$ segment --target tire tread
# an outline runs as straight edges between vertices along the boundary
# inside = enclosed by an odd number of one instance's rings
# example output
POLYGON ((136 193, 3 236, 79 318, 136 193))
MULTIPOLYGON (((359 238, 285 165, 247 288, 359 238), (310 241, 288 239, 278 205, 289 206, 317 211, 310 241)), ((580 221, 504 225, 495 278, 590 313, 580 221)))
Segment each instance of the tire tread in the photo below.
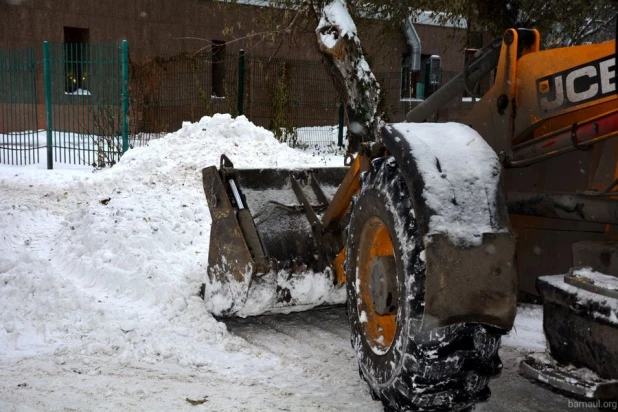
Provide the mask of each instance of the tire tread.
MULTIPOLYGON (((401 370, 391 384, 372 387, 373 377, 363 375, 363 367, 359 367, 360 374, 369 385, 372 396, 380 399, 386 412, 409 411, 458 411, 470 409, 476 402, 487 400, 490 395, 488 384, 490 378, 498 375, 503 367, 498 355, 501 331, 479 324, 458 324, 422 332, 420 319, 413 317, 406 320, 408 335, 404 337, 405 352, 402 356, 401 370)), ((402 227, 411 232, 410 237, 417 236, 410 197, 397 165, 389 158, 373 160, 373 169, 362 176, 362 187, 384 192, 383 197, 394 203, 403 223, 402 227)), ((414 282, 411 286, 409 303, 412 313, 422 313, 422 299, 424 295, 424 264, 418 260, 415 264, 414 282)), ((360 340, 353 335, 352 343, 357 351, 360 365, 363 349, 360 340)), ((357 310, 350 305, 356 305, 353 293, 348 293, 348 312, 353 315, 357 310)), ((354 269, 349 258, 346 264, 348 274, 354 269)), ((352 226, 356 209, 353 204, 352 226)), ((417 242, 417 248, 423 247, 417 242)))

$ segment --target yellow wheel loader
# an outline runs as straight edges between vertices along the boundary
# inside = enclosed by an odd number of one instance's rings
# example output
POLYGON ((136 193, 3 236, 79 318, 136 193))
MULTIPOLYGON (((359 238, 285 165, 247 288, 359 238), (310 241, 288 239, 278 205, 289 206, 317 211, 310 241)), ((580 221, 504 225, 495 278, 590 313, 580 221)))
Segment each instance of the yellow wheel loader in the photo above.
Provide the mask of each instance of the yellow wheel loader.
MULTIPOLYGON (((387 410, 463 410, 489 397, 488 380, 502 370, 498 353, 500 337, 513 327, 519 288, 530 294, 538 294, 534 286, 539 275, 566 273, 573 265, 570 247, 581 241, 605 241, 618 238, 618 141, 618 96, 616 90, 616 42, 540 51, 540 35, 536 30, 512 29, 480 51, 463 72, 409 113, 405 123, 384 125, 379 141, 363 144, 354 159, 349 158, 346 167, 303 170, 239 170, 223 155, 220 166, 203 169, 204 188, 212 217, 207 288, 209 299, 217 300, 218 316, 243 316, 254 288, 273 287, 272 309, 285 310, 308 302, 296 295, 294 285, 309 274, 322 274, 335 289, 345 289, 348 313, 360 371, 375 398, 381 400, 387 410), (495 81, 461 124, 421 123, 466 88, 471 88, 493 70, 495 81)), ((574 327, 590 324, 600 325, 603 333, 573 335, 585 341, 581 346, 598 345, 614 366, 618 364, 615 292, 605 292, 603 278, 618 263, 592 259, 605 274, 596 278, 600 293, 570 313, 568 290, 553 280, 554 292, 543 294, 560 315, 549 323, 559 323, 561 318, 579 317, 574 327), (607 316, 595 318, 593 306, 607 316)), ((549 346, 559 362, 579 362, 594 370, 601 358, 577 354, 578 350, 562 351, 569 327, 548 332, 549 346)), ((591 251, 618 256, 612 243, 602 243, 591 251)), ((616 369, 606 368, 603 378, 612 379, 616 369)))

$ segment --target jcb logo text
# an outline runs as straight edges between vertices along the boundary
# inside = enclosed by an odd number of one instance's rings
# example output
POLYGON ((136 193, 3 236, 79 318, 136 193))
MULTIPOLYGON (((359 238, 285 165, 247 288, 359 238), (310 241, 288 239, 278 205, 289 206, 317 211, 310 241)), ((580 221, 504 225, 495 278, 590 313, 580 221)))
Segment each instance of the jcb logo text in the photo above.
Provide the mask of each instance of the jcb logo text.
POLYGON ((602 98, 616 92, 616 59, 614 55, 577 67, 537 80, 537 92, 541 109, 546 112, 553 112, 593 100, 602 98))

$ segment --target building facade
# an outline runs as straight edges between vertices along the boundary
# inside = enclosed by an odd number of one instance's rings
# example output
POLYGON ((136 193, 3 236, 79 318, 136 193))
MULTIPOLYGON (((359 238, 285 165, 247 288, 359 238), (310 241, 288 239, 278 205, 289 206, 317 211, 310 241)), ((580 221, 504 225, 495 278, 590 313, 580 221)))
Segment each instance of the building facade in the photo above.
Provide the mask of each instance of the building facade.
MULTIPOLYGON (((128 41, 132 65, 157 57, 196 53, 202 51, 210 53, 210 67, 206 68, 211 85, 205 93, 220 110, 226 110, 219 102, 225 93, 223 64, 219 64, 227 58, 237 56, 242 48, 247 55, 270 59, 287 59, 293 61, 318 62, 321 58, 317 50, 314 29, 316 23, 307 16, 297 20, 292 30, 272 30, 280 18, 284 25, 292 18, 291 12, 237 2, 229 3, 210 0, 0 0, 0 51, 35 46, 36 59, 41 59, 41 42, 73 44, 92 44, 128 41)), ((440 80, 429 81, 429 74, 412 72, 409 67, 411 48, 405 30, 397 26, 387 30, 375 20, 365 19, 357 22, 360 38, 371 66, 384 90, 386 113, 390 121, 402 121, 408 110, 433 88, 438 87, 463 68, 468 36, 465 25, 445 27, 433 23, 429 18, 413 24, 420 39, 422 70, 430 67, 430 61, 439 55, 440 80)), ((458 101, 441 111, 441 120, 456 120, 466 104, 458 101)), ((180 105, 174 109, 187 120, 197 120, 197 111, 180 105)), ((77 67, 67 71, 77 89, 84 75, 77 67)), ((38 93, 39 105, 39 129, 43 123, 43 93, 38 93)), ((252 101, 260 101, 260 96, 253 92, 252 101)), ((39 77, 36 89, 42 89, 42 81, 39 77)), ((317 93, 310 88, 305 88, 303 93, 317 93)), ((183 90, 181 86, 170 86, 174 89, 183 90)), ((322 122, 332 122, 332 116, 322 122)), ((265 120, 261 125, 268 126, 269 122, 265 120)))

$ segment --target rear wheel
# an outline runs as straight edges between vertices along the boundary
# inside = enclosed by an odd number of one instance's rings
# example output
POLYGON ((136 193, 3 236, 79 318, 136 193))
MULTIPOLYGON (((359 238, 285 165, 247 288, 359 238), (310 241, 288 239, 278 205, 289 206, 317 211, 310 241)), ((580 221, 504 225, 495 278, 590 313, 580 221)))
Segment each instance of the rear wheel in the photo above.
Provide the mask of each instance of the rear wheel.
POLYGON ((499 373, 502 366, 498 356, 500 336, 497 330, 474 324, 459 324, 427 331, 420 330, 423 313, 425 285, 425 264, 423 258, 423 248, 414 215, 411 199, 403 178, 393 158, 382 158, 373 161, 372 170, 364 175, 361 192, 353 208, 348 239, 348 253, 346 265, 348 310, 352 332, 352 343, 356 351, 361 375, 368 383, 374 397, 380 399, 387 411, 428 410, 464 410, 478 401, 486 400, 490 394, 488 383, 490 377, 499 373))

